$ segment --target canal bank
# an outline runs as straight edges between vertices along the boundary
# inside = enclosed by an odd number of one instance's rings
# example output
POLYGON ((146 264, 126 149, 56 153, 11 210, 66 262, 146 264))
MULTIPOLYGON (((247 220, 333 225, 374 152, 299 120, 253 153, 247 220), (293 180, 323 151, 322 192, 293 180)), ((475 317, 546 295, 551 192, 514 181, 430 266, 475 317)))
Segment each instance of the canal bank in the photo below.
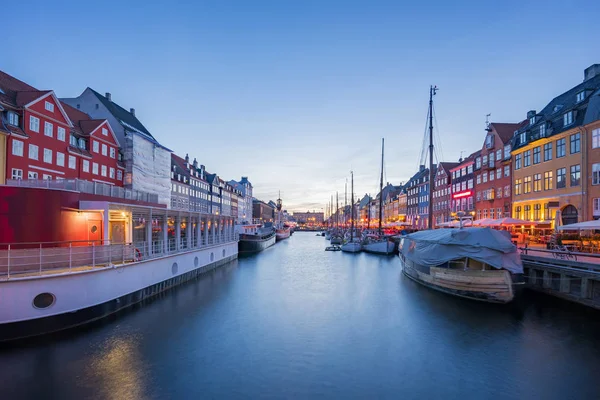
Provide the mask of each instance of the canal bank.
POLYGON ((324 251, 326 239, 311 233, 300 233, 256 255, 233 261, 110 321, 23 347, 0 351, 0 367, 6 380, 2 391, 7 398, 42 398, 51 393, 58 398, 295 398, 481 398, 510 399, 537 398, 596 398, 594 379, 600 372, 600 349, 596 342, 600 332, 597 311, 529 292, 509 306, 482 304, 434 292, 402 276, 398 258, 324 251))

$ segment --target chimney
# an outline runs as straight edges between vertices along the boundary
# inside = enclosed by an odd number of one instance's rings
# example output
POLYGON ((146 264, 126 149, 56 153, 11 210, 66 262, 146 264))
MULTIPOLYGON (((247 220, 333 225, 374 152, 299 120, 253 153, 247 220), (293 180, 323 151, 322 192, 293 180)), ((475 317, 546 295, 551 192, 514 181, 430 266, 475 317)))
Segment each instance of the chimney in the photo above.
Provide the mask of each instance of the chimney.
POLYGON ((203 172, 205 170, 205 166, 204 165, 200 165, 200 168, 203 172))
POLYGON ((584 70, 584 82, 589 80, 599 75, 600 75, 600 64, 594 64, 584 70))
POLYGON ((130 112, 134 117, 135 115, 135 109, 134 108, 130 108, 130 112))
POLYGON ((530 119, 536 116, 536 110, 531 110, 527 112, 527 119, 530 119))
POLYGON ((105 96, 108 101, 112 101, 111 97, 111 93, 110 92, 106 92, 105 95, 105 96))
POLYGON ((196 158, 194 158, 193 165, 193 166, 196 170, 198 167, 198 163, 196 158))
POLYGON ((186 152, 185 160, 186 164, 189 164, 189 156, 186 152))
POLYGON ((424 170, 425 170, 425 165, 420 165, 419 168, 419 172, 420 172, 424 170))

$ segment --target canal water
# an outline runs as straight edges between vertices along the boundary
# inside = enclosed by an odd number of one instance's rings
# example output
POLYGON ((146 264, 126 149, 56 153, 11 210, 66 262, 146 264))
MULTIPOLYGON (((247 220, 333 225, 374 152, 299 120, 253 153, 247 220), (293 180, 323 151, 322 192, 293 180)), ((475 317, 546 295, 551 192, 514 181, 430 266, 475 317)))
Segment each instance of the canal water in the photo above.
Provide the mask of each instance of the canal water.
POLYGON ((510 306, 496 306, 459 299, 427 289, 402 276, 397 258, 324 251, 326 239, 311 233, 298 233, 258 255, 244 258, 115 317, 90 326, 15 347, 0 349, 1 399, 73 399, 276 398, 515 399, 600 399, 600 387, 596 381, 600 373, 600 313, 537 294, 526 294, 510 306))

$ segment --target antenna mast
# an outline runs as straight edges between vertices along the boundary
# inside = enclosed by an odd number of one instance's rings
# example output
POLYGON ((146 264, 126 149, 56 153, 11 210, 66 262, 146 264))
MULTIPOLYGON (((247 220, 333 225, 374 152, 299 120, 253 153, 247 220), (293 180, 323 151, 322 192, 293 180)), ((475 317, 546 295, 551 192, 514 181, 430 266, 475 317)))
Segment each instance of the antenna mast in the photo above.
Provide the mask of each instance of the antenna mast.
POLYGON ((384 151, 384 138, 382 138, 382 147, 381 168, 380 182, 380 186, 379 213, 379 221, 378 228, 379 234, 381 237, 382 223, 382 219, 383 197, 383 173, 384 151))

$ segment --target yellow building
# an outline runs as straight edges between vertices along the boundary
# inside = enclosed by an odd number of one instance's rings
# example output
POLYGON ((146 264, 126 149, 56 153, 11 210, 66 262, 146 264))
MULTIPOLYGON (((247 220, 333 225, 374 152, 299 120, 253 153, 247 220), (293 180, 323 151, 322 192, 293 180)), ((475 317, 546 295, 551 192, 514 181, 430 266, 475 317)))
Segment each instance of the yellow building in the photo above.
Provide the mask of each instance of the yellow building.
POLYGON ((588 143, 591 139, 590 124, 598 120, 594 104, 590 107, 592 94, 600 88, 600 68, 596 65, 586 69, 584 82, 555 98, 539 113, 531 111, 526 115, 530 124, 516 131, 513 139, 512 162, 514 172, 512 185, 513 197, 512 209, 514 218, 539 222, 541 228, 555 228, 556 213, 560 211, 560 223, 564 225, 593 219, 588 204, 588 187, 592 182, 587 153, 588 143))

